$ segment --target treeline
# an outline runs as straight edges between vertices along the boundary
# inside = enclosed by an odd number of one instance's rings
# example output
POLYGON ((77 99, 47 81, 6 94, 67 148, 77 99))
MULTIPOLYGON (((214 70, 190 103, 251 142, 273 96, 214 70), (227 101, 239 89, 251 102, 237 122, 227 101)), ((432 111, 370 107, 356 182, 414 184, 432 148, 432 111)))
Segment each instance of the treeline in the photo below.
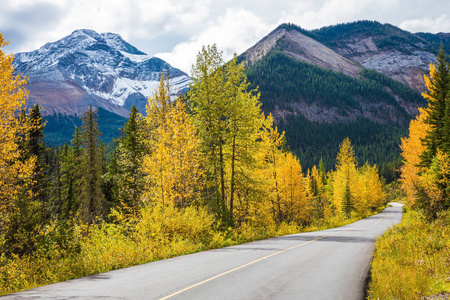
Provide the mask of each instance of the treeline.
POLYGON ((348 136, 355 146, 355 154, 358 161, 371 164, 375 164, 380 167, 380 175, 389 183, 399 178, 399 169, 401 164, 399 143, 402 137, 407 136, 407 129, 402 126, 396 125, 381 124, 362 119, 353 122, 336 124, 330 123, 321 124, 307 120, 304 116, 298 115, 291 115, 279 121, 278 127, 284 129, 287 142, 291 150, 300 160, 305 168, 312 168, 316 163, 322 159, 327 170, 334 168, 336 161, 335 153, 338 151, 340 142, 348 136))
POLYGON ((149 99, 145 118, 133 107, 109 162, 105 158, 105 147, 100 140, 97 111, 92 108, 84 114, 81 126, 76 128, 70 145, 49 149, 45 146, 42 120, 37 104, 27 113, 16 115, 26 99, 23 80, 13 75, 12 57, 2 55, 1 70, 7 84, 1 84, 4 126, 0 128, 1 147, 0 164, 8 168, 0 168, 0 210, 0 274, 5 289, 2 293, 48 282, 81 276, 182 253, 229 244, 233 241, 240 241, 297 231, 306 226, 336 225, 343 221, 368 215, 384 204, 384 195, 377 168, 367 164, 358 168, 353 148, 348 138, 342 142, 337 158, 336 170, 327 172, 323 163, 303 171, 299 160, 287 149, 284 136, 273 125, 272 117, 262 114, 258 91, 249 89, 243 66, 235 58, 226 64, 215 46, 203 48, 193 69, 193 80, 188 97, 172 100, 163 75, 156 93, 149 99))
MULTIPOLYGON (((57 114, 44 114, 43 119, 44 123, 46 124, 44 130, 44 136, 46 144, 54 146, 61 145, 71 140, 72 138, 75 127, 80 127, 82 122, 81 116, 69 115, 59 113, 57 114)), ((110 112, 100 107, 98 107, 97 112, 99 123, 99 130, 102 132, 101 139, 105 144, 109 144, 114 139, 119 137, 120 135, 117 128, 122 128, 126 120, 126 118, 110 112)))

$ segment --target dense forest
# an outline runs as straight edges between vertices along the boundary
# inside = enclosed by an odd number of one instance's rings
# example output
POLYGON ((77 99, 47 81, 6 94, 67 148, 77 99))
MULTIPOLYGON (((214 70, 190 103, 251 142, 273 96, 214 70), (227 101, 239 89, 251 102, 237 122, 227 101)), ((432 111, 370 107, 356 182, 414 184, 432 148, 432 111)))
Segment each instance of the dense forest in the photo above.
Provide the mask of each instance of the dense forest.
MULTIPOLYGON (((75 127, 80 127, 82 122, 81 116, 58 114, 46 115, 42 117, 45 124, 44 131, 44 137, 45 141, 48 146, 58 146, 70 141, 73 135, 75 127)), ((120 138, 120 132, 118 129, 123 127, 123 126, 127 119, 110 112, 100 107, 99 107, 97 112, 99 123, 99 129, 102 134, 101 139, 105 144, 109 144, 114 139, 120 138)))
POLYGON ((311 168, 322 158, 327 169, 333 168, 335 163, 335 154, 341 140, 349 136, 356 146, 356 154, 359 161, 377 165, 386 170, 383 175, 386 179, 391 180, 392 170, 388 171, 386 166, 394 163, 399 160, 400 152, 399 144, 401 138, 407 134, 407 125, 411 117, 399 103, 395 100, 394 95, 407 100, 414 105, 422 106, 426 103, 418 92, 378 72, 363 69, 360 78, 353 78, 349 76, 302 62, 278 51, 272 51, 258 63, 249 67, 246 72, 253 88, 257 87, 261 93, 262 109, 266 112, 280 110, 292 112, 277 120, 278 127, 286 132, 287 143, 305 167, 311 168), (317 122, 308 120, 302 114, 294 110, 294 102, 304 102, 326 108, 337 107, 336 113, 345 117, 354 110, 363 112, 365 103, 374 104, 372 113, 384 122, 360 117, 346 122, 317 122), (393 107, 393 115, 389 115, 388 105, 393 107))
MULTIPOLYGON (((226 64, 216 46, 207 46, 199 52, 188 97, 172 100, 163 74, 155 95, 149 98, 145 117, 133 108, 122 130, 122 134, 108 162, 98 123, 99 111, 91 107, 81 118, 81 124, 75 127, 71 143, 49 148, 45 143, 45 127, 38 104, 25 111, 26 91, 22 88, 26 81, 11 68, 12 56, 0 52, 2 81, 0 81, 1 102, 0 155, 0 280, 3 294, 48 283, 77 277, 199 250, 277 235, 297 232, 305 228, 324 228, 346 223, 373 213, 386 202, 377 167, 366 164, 358 164, 350 138, 343 139, 335 153, 337 162, 334 169, 327 171, 323 161, 309 169, 303 169, 299 161, 287 146, 284 134, 274 126, 272 116, 262 113, 258 90, 250 89, 242 64, 235 58, 226 64)), ((0 46, 5 44, 0 34, 0 46)))

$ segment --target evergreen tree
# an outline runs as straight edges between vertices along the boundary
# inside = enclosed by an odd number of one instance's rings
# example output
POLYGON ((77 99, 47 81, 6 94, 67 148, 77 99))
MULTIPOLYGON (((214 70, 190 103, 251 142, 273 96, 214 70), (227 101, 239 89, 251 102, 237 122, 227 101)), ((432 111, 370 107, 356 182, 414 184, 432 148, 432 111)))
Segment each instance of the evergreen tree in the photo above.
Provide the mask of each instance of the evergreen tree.
POLYGON ((33 200, 37 201, 41 208, 41 215, 42 221, 47 220, 49 211, 47 202, 48 198, 48 174, 46 174, 48 167, 46 162, 47 156, 47 149, 45 145, 43 131, 45 126, 43 123, 38 103, 36 103, 30 110, 29 116, 30 130, 26 144, 27 154, 36 159, 36 161, 33 172, 33 182, 31 188, 31 193, 33 200))
POLYGON ((427 93, 422 95, 428 100, 427 112, 428 114, 424 122, 432 128, 421 142, 426 146, 426 150, 422 153, 421 158, 420 166, 427 168, 429 168, 433 159, 436 155, 438 150, 444 151, 449 150, 446 145, 450 144, 450 133, 445 131, 448 127, 448 120, 446 120, 446 105, 450 100, 450 71, 449 66, 446 60, 446 56, 442 44, 437 59, 437 66, 430 65, 430 77, 425 77, 426 86, 428 89, 427 93))
POLYGON ((82 118, 81 139, 83 147, 82 160, 80 164, 81 170, 81 175, 80 182, 78 186, 79 196, 79 202, 78 215, 81 221, 85 223, 91 224, 99 217, 103 217, 106 209, 106 202, 102 187, 103 163, 103 149, 100 145, 99 139, 101 135, 100 131, 98 130, 97 113, 92 107, 86 112, 82 118))
POLYGON ((62 206, 61 217, 67 219, 74 216, 77 212, 79 207, 79 199, 80 191, 79 187, 82 173, 82 161, 83 163, 82 154, 82 139, 79 128, 75 127, 74 135, 71 142, 72 146, 68 146, 66 142, 62 148, 61 159, 61 173, 62 195, 62 206))
POLYGON ((111 159, 110 166, 108 174, 113 174, 115 170, 120 174, 120 178, 117 179, 118 199, 122 206, 134 212, 139 206, 140 199, 144 184, 145 174, 142 169, 143 158, 145 151, 143 122, 142 117, 138 112, 138 109, 133 105, 127 122, 125 123, 123 131, 123 136, 119 142, 117 149, 117 157, 111 159))

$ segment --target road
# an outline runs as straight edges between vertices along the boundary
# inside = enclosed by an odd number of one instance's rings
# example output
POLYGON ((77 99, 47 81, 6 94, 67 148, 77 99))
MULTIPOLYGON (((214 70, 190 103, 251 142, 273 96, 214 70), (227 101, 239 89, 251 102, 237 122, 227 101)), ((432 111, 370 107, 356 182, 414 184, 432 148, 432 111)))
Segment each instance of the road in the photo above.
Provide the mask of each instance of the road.
POLYGON ((1 300, 12 299, 309 299, 363 299, 376 236, 381 234, 389 227, 400 222, 402 215, 402 205, 394 203, 381 213, 345 226, 328 230, 290 235, 234 246, 192 254, 99 274, 46 286, 2 297, 1 300))

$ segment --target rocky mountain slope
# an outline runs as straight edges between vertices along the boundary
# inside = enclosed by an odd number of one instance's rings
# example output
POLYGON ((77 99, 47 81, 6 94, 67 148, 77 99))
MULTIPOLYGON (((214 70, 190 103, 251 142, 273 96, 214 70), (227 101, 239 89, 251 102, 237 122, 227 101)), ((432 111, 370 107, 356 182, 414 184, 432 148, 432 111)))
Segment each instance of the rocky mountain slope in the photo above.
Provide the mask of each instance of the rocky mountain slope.
POLYGON ((273 115, 278 126, 286 132, 287 142, 306 167, 310 167, 323 158, 328 168, 334 167, 334 156, 341 141, 348 136, 356 143, 356 150, 359 161, 382 165, 398 158, 400 138, 406 134, 409 122, 418 112, 417 108, 426 104, 420 93, 425 90, 423 75, 428 73, 430 63, 434 62, 442 39, 445 48, 450 46, 450 40, 446 34, 412 34, 391 25, 368 21, 360 21, 352 23, 333 26, 311 31, 305 30, 293 24, 282 24, 255 45, 240 55, 240 59, 246 63, 248 78, 253 87, 259 87, 264 111, 273 115))
POLYGON ((29 106, 37 102, 44 107, 43 115, 63 114, 80 116, 91 104, 96 107, 101 107, 110 112, 126 117, 133 104, 144 114, 147 99, 153 92, 159 81, 161 72, 169 78, 173 94, 184 91, 188 88, 189 78, 185 73, 171 66, 159 58, 151 57, 123 40, 119 35, 112 33, 105 33, 99 34, 91 30, 82 29, 74 31, 71 35, 52 43, 47 43, 39 49, 31 52, 15 54, 14 64, 16 71, 27 75, 29 79, 26 87, 30 92, 29 106))
POLYGON ((292 24, 282 24, 262 40, 241 55, 250 65, 265 56, 270 50, 277 49, 294 58, 336 71, 341 71, 346 75, 356 76, 361 68, 365 68, 377 71, 407 85, 420 92, 425 91, 423 75, 428 73, 430 63, 434 63, 441 41, 448 50, 450 46, 450 35, 445 33, 434 34, 428 33, 411 33, 389 24, 384 24, 374 21, 360 21, 356 22, 326 27, 320 29, 309 31, 292 24), (326 56, 321 60, 317 60, 317 56, 326 56))

